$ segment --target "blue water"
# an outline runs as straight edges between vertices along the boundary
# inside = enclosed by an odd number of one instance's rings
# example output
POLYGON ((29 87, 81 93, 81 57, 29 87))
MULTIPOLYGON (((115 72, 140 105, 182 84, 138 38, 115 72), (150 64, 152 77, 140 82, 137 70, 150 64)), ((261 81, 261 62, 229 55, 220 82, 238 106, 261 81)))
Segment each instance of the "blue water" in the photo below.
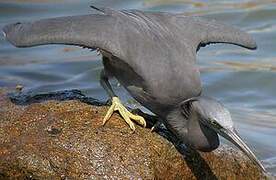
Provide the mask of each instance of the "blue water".
MULTIPOLYGON (((276 122, 276 4, 272 1, 236 1, 222 1, 216 0, 210 1, 204 0, 200 1, 174 0, 170 1, 162 0, 116 0, 112 1, 104 0, 84 0, 80 2, 71 0, 44 0, 40 2, 32 0, 0 0, 0 28, 6 24, 21 21, 27 21, 45 18, 70 15, 86 14, 93 11, 88 5, 106 6, 118 9, 137 9, 155 11, 182 12, 188 15, 199 15, 218 20, 228 24, 235 25, 251 34, 257 42, 258 50, 252 51, 231 45, 212 45, 201 49, 198 55, 198 63, 201 69, 201 73, 204 89, 204 94, 218 99, 226 105, 230 110, 237 129, 243 138, 261 160, 270 172, 276 174, 276 122)), ((15 48, 5 41, 4 37, 0 35, 0 87, 14 87, 18 84, 24 85, 25 89, 37 92, 43 92, 76 88, 81 90, 88 95, 103 100, 108 98, 98 82, 99 74, 102 67, 100 56, 93 52, 76 47, 68 46, 46 46, 24 49, 15 48)), ((118 95, 129 105, 139 107, 138 103, 133 102, 129 96, 115 80, 113 84, 118 95)))

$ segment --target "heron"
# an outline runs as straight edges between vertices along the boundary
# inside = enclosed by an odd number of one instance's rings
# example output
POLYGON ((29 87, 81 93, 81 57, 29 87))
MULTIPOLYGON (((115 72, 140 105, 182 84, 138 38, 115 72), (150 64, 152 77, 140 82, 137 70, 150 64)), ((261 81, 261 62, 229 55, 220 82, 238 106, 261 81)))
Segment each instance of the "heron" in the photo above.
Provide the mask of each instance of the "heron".
POLYGON ((146 122, 143 117, 129 112, 114 92, 109 81, 111 77, 115 77, 134 99, 159 117, 164 125, 185 144, 199 151, 209 152, 217 148, 220 144, 219 135, 230 141, 242 151, 261 169, 265 171, 264 167, 254 154, 241 138, 236 131, 229 111, 222 103, 213 98, 202 95, 202 88, 199 68, 196 63, 196 55, 200 48, 213 43, 225 43, 237 45, 252 50, 257 48, 256 42, 249 34, 237 28, 215 21, 196 16, 186 16, 180 13, 158 12, 147 12, 139 10, 116 10, 109 8, 101 8, 90 6, 98 12, 82 15, 44 19, 32 22, 22 22, 6 25, 3 29, 4 35, 9 42, 17 47, 29 47, 50 44, 59 44, 74 45, 97 50, 102 54, 103 69, 100 75, 100 83, 111 99, 112 103, 103 120, 104 125, 109 119, 114 111, 118 111, 133 131, 135 130, 134 122, 146 127, 146 122))

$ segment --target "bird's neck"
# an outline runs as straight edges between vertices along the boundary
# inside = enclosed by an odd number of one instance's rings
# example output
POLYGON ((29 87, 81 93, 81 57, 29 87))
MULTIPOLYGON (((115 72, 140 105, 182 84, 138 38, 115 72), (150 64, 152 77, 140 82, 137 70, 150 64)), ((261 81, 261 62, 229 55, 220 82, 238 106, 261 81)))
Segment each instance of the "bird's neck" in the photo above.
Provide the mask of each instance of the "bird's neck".
POLYGON ((198 150, 202 151, 206 151, 208 152, 213 150, 217 148, 219 144, 219 139, 217 133, 213 130, 208 127, 207 127, 201 123, 198 114, 193 110, 192 110, 187 123, 187 137, 189 145, 198 150))
POLYGON ((167 117, 166 126, 171 131, 184 143, 190 146, 195 149, 203 151, 211 151, 217 148, 219 144, 219 141, 217 133, 211 129, 203 125, 200 121, 198 113, 190 106, 188 106, 183 111, 183 106, 181 107, 177 107, 168 113, 167 117))
POLYGON ((180 107, 176 107, 176 108, 172 110, 167 114, 165 124, 166 122, 166 127, 172 132, 182 141, 186 144, 188 144, 188 137, 187 139, 188 131, 187 124, 188 120, 183 115, 180 107))

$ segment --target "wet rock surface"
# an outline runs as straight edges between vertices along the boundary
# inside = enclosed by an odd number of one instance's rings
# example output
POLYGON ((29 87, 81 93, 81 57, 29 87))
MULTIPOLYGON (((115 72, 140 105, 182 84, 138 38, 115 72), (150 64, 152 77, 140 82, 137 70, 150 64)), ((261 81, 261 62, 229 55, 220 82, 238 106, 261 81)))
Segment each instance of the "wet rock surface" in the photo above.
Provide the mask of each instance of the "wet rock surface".
MULTIPOLYGON (((178 143, 165 128, 160 127, 156 132, 151 132, 149 128, 142 128, 137 125, 134 134, 118 114, 114 114, 104 127, 101 124, 108 107, 92 98, 87 98, 78 91, 71 91, 40 95, 25 94, 18 96, 13 94, 7 95, 7 90, 0 90, 0 179, 107 179, 140 179, 254 179, 265 179, 264 175, 239 151, 228 146, 223 145, 212 153, 200 153, 186 149, 183 145, 178 143)), ((145 115, 150 128, 156 119, 151 116, 145 115)))

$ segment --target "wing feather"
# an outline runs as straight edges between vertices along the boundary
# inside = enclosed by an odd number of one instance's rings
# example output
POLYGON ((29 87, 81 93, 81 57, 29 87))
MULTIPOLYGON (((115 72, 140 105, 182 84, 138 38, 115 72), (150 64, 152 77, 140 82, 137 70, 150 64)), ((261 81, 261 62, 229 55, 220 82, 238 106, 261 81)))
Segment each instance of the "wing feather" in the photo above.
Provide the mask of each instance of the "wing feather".
POLYGON ((180 15, 176 15, 176 22, 182 29, 184 35, 190 39, 192 45, 195 46, 196 50, 199 50, 200 48, 210 44, 217 43, 224 43, 237 45, 245 48, 254 50, 258 47, 255 41, 248 33, 237 28, 236 27, 227 25, 215 20, 210 20, 205 18, 199 17, 193 17, 180 15))

